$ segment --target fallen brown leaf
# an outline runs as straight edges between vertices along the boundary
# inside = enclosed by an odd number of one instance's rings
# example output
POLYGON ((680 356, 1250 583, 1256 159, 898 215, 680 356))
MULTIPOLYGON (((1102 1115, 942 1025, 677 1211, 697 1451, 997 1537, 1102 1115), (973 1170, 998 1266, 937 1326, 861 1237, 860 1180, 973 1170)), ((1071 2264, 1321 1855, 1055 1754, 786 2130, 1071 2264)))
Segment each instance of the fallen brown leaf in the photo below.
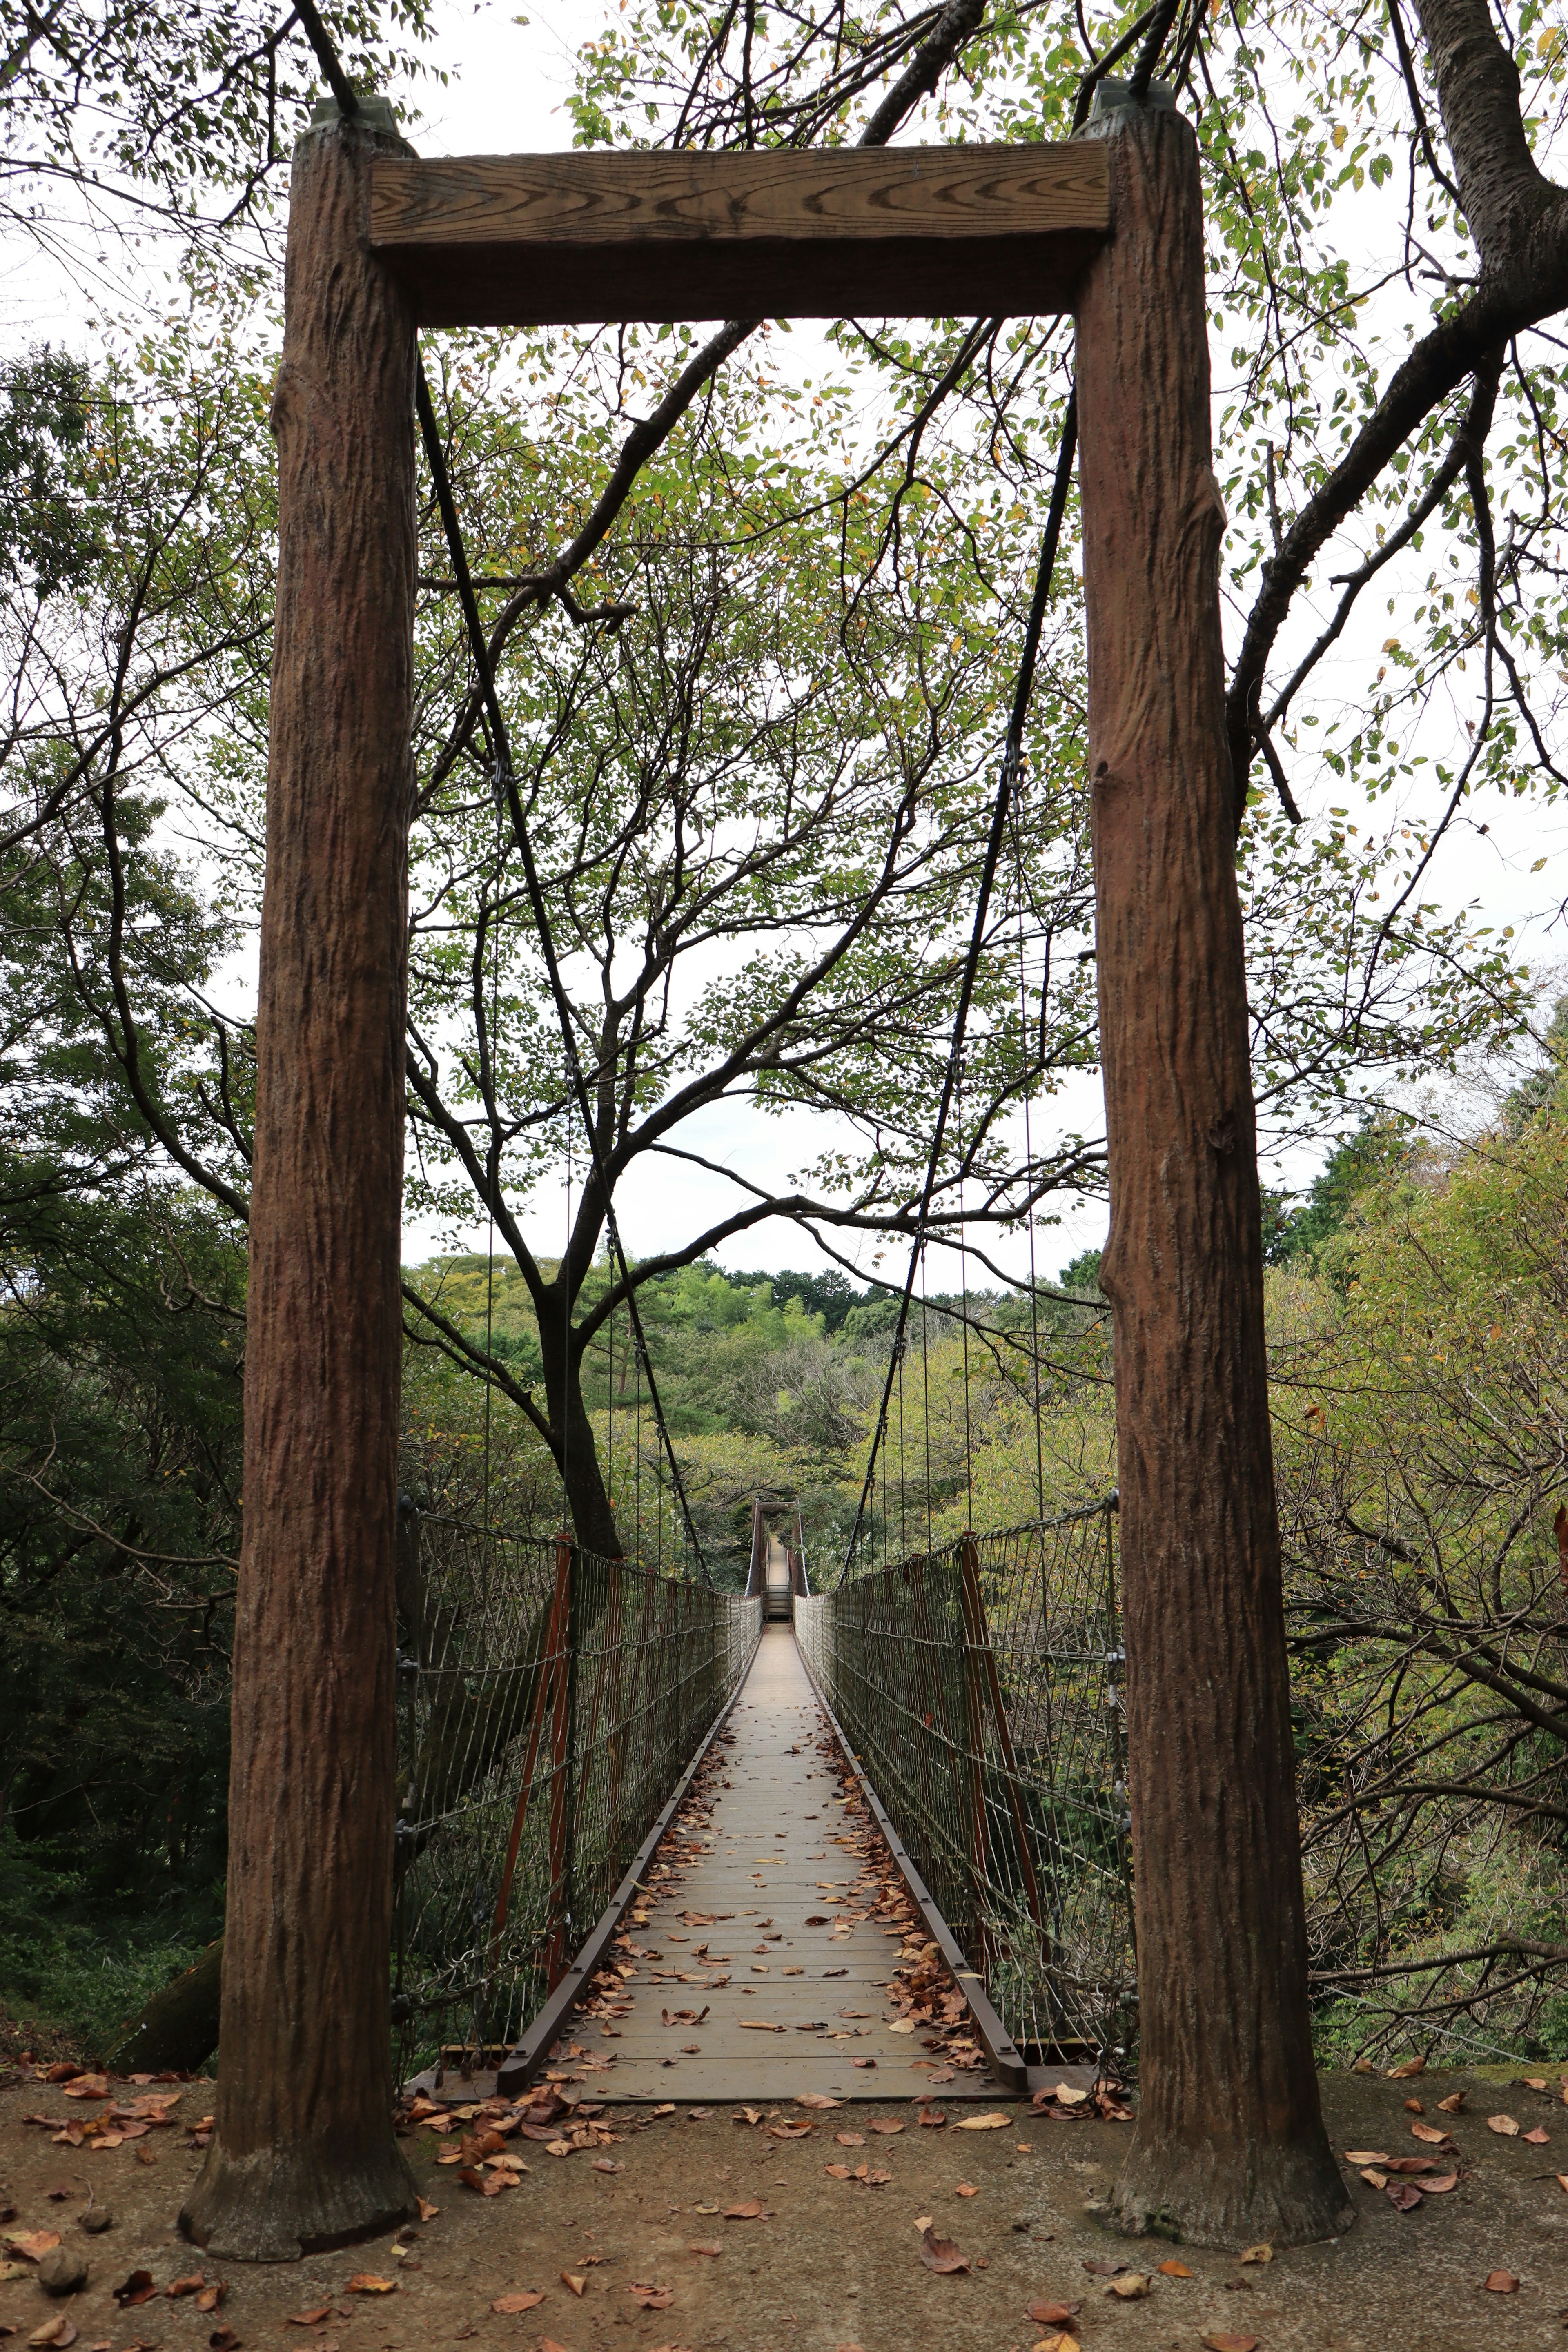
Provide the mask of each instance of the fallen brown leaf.
POLYGON ((5 2242, 14 2252, 27 2261, 35 2262, 61 2243, 60 2232, 48 2231, 6 2232, 5 2242))
POLYGON ((1455 2172, 1432 2179, 1423 2179, 1415 2184, 1423 2195, 1430 2195, 1446 2193, 1453 2189, 1458 2184, 1458 2174, 1455 2172))
POLYGON ((1414 2123, 1411 2127, 1413 2137, 1425 2143, 1432 2145, 1442 2145, 1448 2136, 1445 2129, 1422 2123, 1414 2123))
POLYGON ((970 2130, 987 2130, 1008 2127, 1010 2118, 1005 2113, 989 2113, 979 2116, 965 2117, 959 2120, 956 2127, 970 2130))
POLYGON ((1500 2113, 1487 2118, 1488 2127, 1496 2134, 1510 2137, 1518 2135, 1520 2128, 1518 2122, 1508 2115, 1500 2113))
POLYGON ((820 2093, 807 2093, 797 2095, 795 2105, 813 2110, 829 2110, 837 2108, 841 2103, 837 2098, 820 2093))
POLYGON ((348 2280, 346 2291, 352 2294, 384 2294, 396 2292, 396 2282, 373 2273, 356 2273, 348 2280))
POLYGON ((933 2227, 929 2224, 921 2232, 921 2260, 930 2270, 940 2274, 952 2274, 968 2271, 972 2268, 969 2260, 962 2254, 953 2242, 935 2235, 933 2227))
POLYGON ((563 2271, 559 2273, 562 2283, 580 2300, 584 2294, 587 2283, 585 2277, 578 2273, 563 2271))
POLYGON ((851 2168, 845 2164, 837 2162, 830 2162, 825 2166, 825 2171, 829 2177, 841 2180, 848 2180, 852 2176, 851 2168))
POLYGON ((419 2218, 422 2222, 427 2222, 439 2215, 439 2207, 420 2195, 416 2200, 419 2218))
POLYGON ((1152 2279, 1146 2274, 1131 2273, 1110 2282, 1104 2292, 1126 2301, 1146 2298, 1152 2291, 1152 2279))
POLYGON ((689 2244, 688 2251, 694 2254, 716 2258, 722 2254, 722 2246, 721 2242, 697 2242, 689 2244))
POLYGON ((752 2198, 724 2210, 724 2219, 751 2220, 769 2217, 760 2200, 752 2198))
POLYGON ((1206 2352, 1257 2352, 1258 2340, 1256 2336, 1235 2334, 1216 2330, 1205 2333, 1200 2339, 1206 2352))
POLYGON ((613 2175, 621 2172, 625 2168, 623 2162, 602 2158, 594 2160, 592 2168, 600 2173, 613 2175))
POLYGON ((1191 2278, 1194 2274, 1187 2266, 1173 2258, 1160 2263, 1157 2267, 1161 2275, 1176 2278, 1191 2278))
POLYGON ((1489 2273, 1483 2283, 1485 2289, 1496 2293, 1510 2294, 1518 2291, 1520 2282, 1516 2276, 1505 2269, 1498 2269, 1489 2273))
POLYGON ((59 2352, 77 2342, 79 2330, 67 2315, 63 2313, 44 2323, 28 2336, 28 2346, 59 2347, 59 2352))
POLYGON ((1462 2090, 1453 2093, 1437 2103, 1439 2111, 1448 2114, 1458 2114, 1463 2111, 1465 2094, 1462 2090))
POLYGON ((114 2299, 122 2308, 133 2307, 151 2300, 157 2291, 151 2273, 144 2269, 138 2269, 132 2272, 121 2284, 112 2290, 114 2299))
POLYGON ((962 2182, 957 2185, 955 2192, 958 2196, 965 2199, 972 2198, 979 2193, 976 2186, 965 2182, 962 2182))
POLYGON ((224 2325, 209 2335, 208 2343, 212 2352, 240 2352, 241 2340, 232 2327, 224 2325))
POLYGON ((1423 2055, 1406 2061, 1388 2071, 1388 2079, 1394 2080, 1409 2079, 1425 2072, 1426 2061, 1423 2055))
POLYGON ((872 2120, 868 2121, 868 2128, 879 2135, 891 2136, 902 2133, 906 2125, 900 2120, 872 2120))
POLYGON ((171 2299, 198 2294, 205 2284, 204 2273, 198 2273, 172 2282, 164 2290, 165 2295, 171 2299))
POLYGON ((1089 2275, 1111 2278, 1126 2273, 1129 2267, 1126 2262, 1113 2258, 1089 2257, 1083 2260, 1082 2267, 1089 2275))
POLYGON ((1273 2250, 1270 2242, 1260 2242, 1243 2251, 1238 2259, 1243 2263, 1268 2263, 1273 2260, 1273 2250))
POLYGON ((1344 2159, 1347 2163, 1358 2166, 1384 2164, 1390 2160, 1386 2152, 1359 2150, 1346 2152, 1344 2159))
POLYGON ((674 2289, 669 2287, 633 2283, 627 2291, 643 2309, 660 2310, 668 2308, 674 2300, 674 2289))
POLYGON ((1550 2135, 1543 2127, 1538 2126, 1521 2136, 1524 2143, 1534 2146, 1543 2146, 1549 2144, 1550 2135))
POLYGON ((1063 2326, 1072 2320, 1081 2309, 1081 2305, 1038 2300, 1030 2303, 1026 2307, 1026 2315, 1038 2325, 1063 2326))
POLYGON ((1387 2175, 1374 2167, 1367 2167, 1363 2169, 1360 2176, 1364 2182, 1374 2189, 1381 2190, 1387 2187, 1387 2175))
POLYGON ((489 2307, 492 2313, 503 2315, 516 2315, 534 2308, 544 2300, 543 2290, 533 2290, 507 2294, 493 2300, 489 2307))
POLYGON ((331 2305, 324 2305, 288 2316, 283 2324, 300 2326, 317 2326, 331 2315, 331 2305))
POLYGON ((1390 2172, 1404 2175, 1426 2174, 1438 2169, 1434 2160, 1427 2158, 1404 2157, 1384 2158, 1384 2168, 1390 2172))
MULTIPOLYGON (((504 2170, 481 2174, 474 2166, 465 2166, 456 2174, 459 2184, 469 2190, 488 2198, 493 2197, 514 2184, 510 2173, 504 2170)), ((568 2145, 562 2143, 567 2153, 571 2152, 568 2145)))
POLYGON ((1392 2181, 1386 2184, 1384 2194, 1399 2211, 1413 2211, 1421 2202, 1420 2189, 1413 2183, 1408 2181, 1392 2181))

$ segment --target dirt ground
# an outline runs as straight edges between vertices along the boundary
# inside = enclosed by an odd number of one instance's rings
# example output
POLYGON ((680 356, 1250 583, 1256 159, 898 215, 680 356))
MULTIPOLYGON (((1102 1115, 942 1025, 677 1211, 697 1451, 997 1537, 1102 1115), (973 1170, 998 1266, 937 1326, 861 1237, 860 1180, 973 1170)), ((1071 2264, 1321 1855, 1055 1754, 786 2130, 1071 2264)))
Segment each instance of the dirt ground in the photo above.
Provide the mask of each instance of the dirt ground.
MULTIPOLYGON (((21 2346, 62 2310, 78 2330, 78 2351, 217 2352, 420 2352, 471 2342, 479 2352, 1026 2352, 1058 2331, 1027 2316, 1031 2300, 1079 2305, 1071 2333, 1086 2352, 1197 2352, 1206 2332, 1256 2339, 1259 2352, 1468 2352, 1563 2343, 1568 2307, 1568 2199, 1550 2168, 1568 2161, 1568 2109, 1555 2095, 1471 2076, 1426 2074, 1416 2082, 1326 2077, 1325 2102, 1335 2148, 1420 2153, 1405 2099, 1442 2124, 1437 2099, 1465 2088, 1466 2112, 1452 2120, 1459 2185, 1405 2215, 1348 2166, 1359 2221, 1345 2239, 1244 2265, 1232 2256, 1179 2249, 1192 2278, 1155 2277, 1147 2298, 1122 2302, 1085 2262, 1150 2270, 1179 2251, 1115 2239, 1086 2210, 1110 2185, 1125 2125, 1045 2120, 1013 2104, 1004 2127, 959 2129, 973 2105, 949 2106, 943 2128, 921 2127, 917 2107, 858 2102, 831 2112, 773 2109, 753 2125, 736 2108, 601 2111, 616 2141, 555 2158, 539 2143, 505 2142, 528 2169, 490 2198, 459 2186, 450 2140, 416 2126, 405 2143, 435 2217, 392 2238, 288 2266, 228 2266, 220 2311, 163 2292, 176 2278, 218 2272, 178 2238, 174 2220, 202 2154, 171 2122, 101 2152, 58 2144, 26 2115, 83 2118, 57 2088, 11 2079, 0 2091, 0 2206, 6 2233, 54 2231, 89 2261, 89 2284, 65 2305, 49 2301, 27 2262, 0 2284, 0 2326, 21 2346), (928 2216, 974 2267, 941 2276, 923 2264, 917 2221, 928 2216), (154 2298, 119 2309, 112 2291, 138 2268, 152 2273, 154 2298), (89 2192, 115 2222, 98 2237, 79 2227, 89 2192), (882 2186, 829 2175, 834 2163, 890 2174, 882 2186), (496 2299, 539 2291, 543 2299, 522 2313, 493 2313, 496 2299), (392 2281, 392 2294, 349 2292, 363 2272, 392 2281), (1489 2130, 1487 2116, 1507 2111, 1521 2126, 1511 2138, 1489 2130), (771 2120, 813 2126, 805 2137, 774 2137, 771 2120), (1488 2291, 1488 2273, 1516 2274, 1517 2293, 1488 2291), (758 2218, 726 2218, 724 2208, 757 2202, 758 2218), (633 2287, 670 2291, 645 2308, 633 2287), (1551 2140, 1528 2146, 1522 2133, 1541 2125, 1551 2140)), ((175 2115, 194 2124, 206 2109, 205 2085, 185 2084, 175 2115)))

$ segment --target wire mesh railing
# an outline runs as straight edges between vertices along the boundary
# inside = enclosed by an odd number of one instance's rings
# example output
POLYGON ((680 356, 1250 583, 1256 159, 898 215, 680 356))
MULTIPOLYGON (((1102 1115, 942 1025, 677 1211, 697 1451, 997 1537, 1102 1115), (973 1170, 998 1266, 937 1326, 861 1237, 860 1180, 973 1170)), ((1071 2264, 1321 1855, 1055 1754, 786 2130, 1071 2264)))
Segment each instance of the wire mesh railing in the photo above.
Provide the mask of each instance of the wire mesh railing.
POLYGON ((904 1559, 795 1603, 796 1634, 818 1683, 927 1885, 1013 2038, 1032 2063, 1071 2058, 1124 2061, 1135 2033, 1136 1988, 1114 1496, 1087 1508, 904 1559))
POLYGON ((742 1679, 760 1635, 760 1604, 585 1552, 563 1538, 542 1540, 412 1512, 401 1523, 398 1570, 399 1751, 394 2015, 404 2076, 457 2046, 485 2064, 515 2042, 557 1982, 643 1843, 692 1754, 742 1679))

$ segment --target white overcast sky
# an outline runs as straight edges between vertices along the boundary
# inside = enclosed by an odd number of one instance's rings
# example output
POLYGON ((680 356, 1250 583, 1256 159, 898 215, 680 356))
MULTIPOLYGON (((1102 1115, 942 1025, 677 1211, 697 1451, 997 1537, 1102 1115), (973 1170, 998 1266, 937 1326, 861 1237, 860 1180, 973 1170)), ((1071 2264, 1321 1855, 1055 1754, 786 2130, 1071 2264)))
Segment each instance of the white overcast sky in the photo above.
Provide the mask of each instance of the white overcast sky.
MULTIPOLYGON (((419 93, 426 118, 413 133, 423 154, 545 151, 571 146, 571 125, 565 109, 577 47, 605 19, 605 0, 529 0, 524 22, 508 6, 454 5, 437 7, 437 53, 453 78, 446 89, 426 83, 419 93)), ((1481 919, 1516 926, 1542 966, 1568 961, 1568 942, 1546 922, 1563 890, 1564 814, 1493 803, 1475 815, 1490 825, 1485 837, 1472 830, 1436 878, 1437 896, 1481 908, 1481 919), (1530 863, 1544 853, 1550 863, 1540 875, 1529 875, 1530 863)), ((0 335, 13 350, 47 339, 79 350, 91 347, 87 320, 97 306, 83 293, 82 280, 40 264, 35 253, 0 248, 0 335)), ((627 1245, 639 1255, 676 1244, 735 1205, 735 1195, 719 1180, 689 1169, 645 1165, 620 1212, 627 1245)), ((688 1139, 706 1157, 773 1180, 823 1148, 822 1128, 805 1118, 767 1120, 738 1106, 710 1113, 688 1139)), ((804 1235, 764 1226, 721 1253, 731 1266, 808 1265, 815 1255, 804 1235)), ((1039 1237, 1038 1264, 1045 1274, 1103 1235, 1104 1212, 1094 1206, 1039 1237)), ((546 1194, 537 1200, 526 1223, 531 1243, 549 1255, 557 1247, 564 1203, 546 1194)), ((1348 632, 1335 667, 1347 696, 1364 690, 1368 639, 1348 632)), ((132 291, 124 275, 128 256, 107 254, 99 299, 106 314, 121 309, 132 291)), ((405 1256, 420 1259, 455 1237, 427 1222, 405 1228, 405 1256)), ((1066 1112, 1075 1123, 1098 1124, 1093 1100, 1080 1097, 1066 1112)), ((1278 1171, 1300 1184, 1313 1171, 1310 1155, 1278 1171)), ((1022 1270, 1027 1252, 1022 1240, 997 1253, 1022 1270)), ((901 1252, 878 1266, 884 1278, 902 1276, 901 1252)), ((1381 604, 1363 627, 1377 635, 1389 625, 1381 604)), ((465 1246, 485 1246, 483 1224, 460 1236, 465 1246)), ((870 1273, 873 1250, 863 1244, 860 1263, 870 1273)))

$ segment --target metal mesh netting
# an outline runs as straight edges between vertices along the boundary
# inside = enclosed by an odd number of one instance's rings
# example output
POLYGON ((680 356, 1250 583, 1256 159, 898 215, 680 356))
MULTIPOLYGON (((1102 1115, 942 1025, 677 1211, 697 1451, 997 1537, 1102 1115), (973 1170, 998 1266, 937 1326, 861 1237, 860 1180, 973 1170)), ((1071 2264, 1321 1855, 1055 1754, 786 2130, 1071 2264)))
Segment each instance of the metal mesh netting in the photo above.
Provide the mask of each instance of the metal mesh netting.
POLYGON ((1027 2059, 1107 2054, 1131 2042, 1136 2005, 1114 1499, 1080 1510, 906 1559, 795 1603, 796 1635, 837 1718, 952 1932, 982 1975, 991 2000, 1027 2059))
POLYGON ((489 2051, 513 2043, 563 1971, 635 1856, 697 1747, 743 1677, 760 1634, 760 1604, 586 1553, 566 1541, 521 1538, 451 1519, 409 1515, 400 1537, 398 1805, 394 2010, 405 2074, 432 2055, 445 2039, 489 2051))

